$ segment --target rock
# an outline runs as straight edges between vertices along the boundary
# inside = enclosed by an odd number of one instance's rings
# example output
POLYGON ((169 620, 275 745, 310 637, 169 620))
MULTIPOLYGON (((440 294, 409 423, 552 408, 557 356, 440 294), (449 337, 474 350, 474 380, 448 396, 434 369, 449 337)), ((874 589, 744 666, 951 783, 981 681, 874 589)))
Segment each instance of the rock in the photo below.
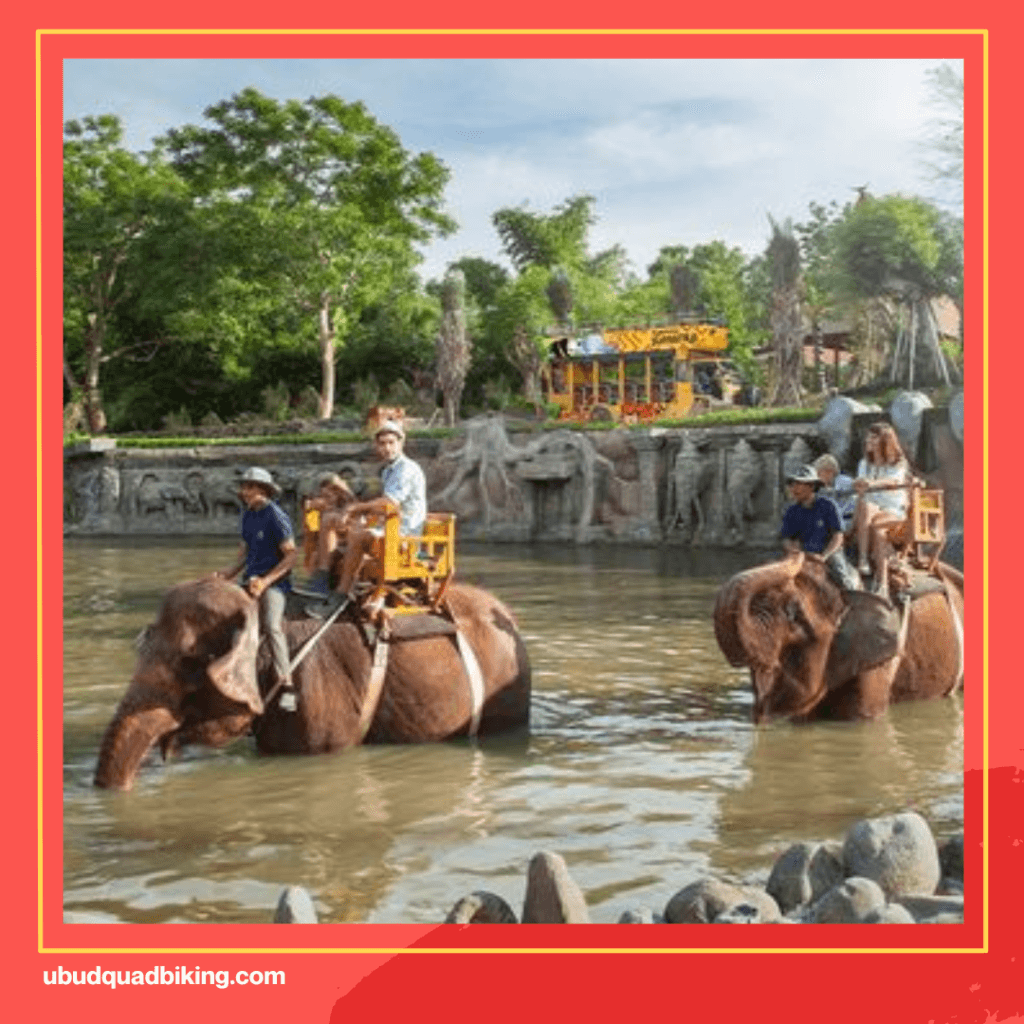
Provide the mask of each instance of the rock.
POLYGON ((845 875, 841 858, 841 850, 835 843, 828 846, 822 844, 801 842, 793 845, 780 856, 773 867, 766 886, 767 893, 772 896, 784 915, 799 906, 813 902, 831 888, 841 883, 845 875))
POLYGON ((959 833, 944 842, 939 849, 939 860, 943 876, 950 879, 958 880, 962 886, 964 874, 963 859, 963 833, 959 833))
POLYGON ((717 922, 721 915, 735 911, 738 920, 747 923, 747 918, 756 917, 756 923, 776 923, 781 917, 778 906, 773 898, 756 887, 738 886, 712 879, 707 879, 690 884, 673 896, 666 907, 664 916, 667 924, 708 923, 717 922))
POLYGON ((628 910, 623 912, 617 923, 622 924, 636 924, 655 923, 653 912, 646 906, 641 908, 628 910))
POLYGON ((817 902, 810 907, 805 917, 806 923, 866 923, 866 919, 873 913, 882 911, 886 904, 885 894, 880 886, 871 879, 862 877, 852 877, 825 893, 817 902))
POLYGON ((770 924, 781 923, 783 919, 778 907, 774 900, 765 893, 756 890, 750 893, 753 898, 748 898, 727 908, 714 919, 714 924, 770 924))
POLYGON ((849 874, 869 878, 877 882, 891 901, 906 895, 931 895, 937 887, 940 877, 940 864, 934 838, 925 820, 914 811, 864 820, 853 825, 847 834, 843 849, 843 860, 849 874))
POLYGON ((935 895, 963 896, 964 889, 963 882, 959 880, 943 876, 936 890, 935 895))
POLYGON ((318 920, 311 898, 306 890, 300 886, 289 886, 283 890, 276 908, 273 923, 284 923, 317 924, 318 920))
POLYGON ((852 439, 852 429, 853 419, 856 414, 870 412, 872 408, 846 396, 839 395, 829 400, 824 409, 822 416, 817 423, 818 434, 826 440, 829 452, 838 460, 841 466, 845 465, 849 456, 852 439))
POLYGON ((522 916, 522 923, 589 923, 589 914, 582 892, 570 876, 564 859, 558 853, 540 852, 531 859, 528 870, 527 887, 522 916))
POLYGON ((954 395, 949 404, 948 408, 950 429, 954 436, 962 445, 964 438, 964 399, 962 391, 954 395))
POLYGON ((445 918, 445 924, 518 924, 516 916, 506 901, 499 896, 485 891, 477 891, 459 900, 445 918))
POLYGON ((928 396, 920 392, 903 391, 896 396, 889 409, 890 419, 905 453, 908 459, 914 462, 918 461, 917 452, 921 429, 923 413, 927 409, 932 408, 932 404, 928 396))
POLYGON ((935 923, 941 918, 943 922, 954 921, 963 923, 963 896, 905 896, 895 901, 906 909, 918 923, 935 923))
POLYGON ((916 924, 914 917, 901 904, 886 904, 882 909, 873 911, 866 916, 863 923, 898 924, 916 924))

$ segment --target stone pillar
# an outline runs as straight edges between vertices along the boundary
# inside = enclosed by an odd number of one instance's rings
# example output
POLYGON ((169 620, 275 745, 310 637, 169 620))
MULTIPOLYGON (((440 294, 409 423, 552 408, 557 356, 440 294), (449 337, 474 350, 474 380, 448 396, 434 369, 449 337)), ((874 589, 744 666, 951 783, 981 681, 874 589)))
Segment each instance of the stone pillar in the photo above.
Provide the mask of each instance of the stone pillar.
POLYGON ((644 432, 631 439, 637 454, 638 464, 638 489, 640 501, 640 507, 632 533, 637 540, 647 540, 654 542, 660 539, 661 534, 658 503, 658 456, 664 445, 664 437, 644 432))

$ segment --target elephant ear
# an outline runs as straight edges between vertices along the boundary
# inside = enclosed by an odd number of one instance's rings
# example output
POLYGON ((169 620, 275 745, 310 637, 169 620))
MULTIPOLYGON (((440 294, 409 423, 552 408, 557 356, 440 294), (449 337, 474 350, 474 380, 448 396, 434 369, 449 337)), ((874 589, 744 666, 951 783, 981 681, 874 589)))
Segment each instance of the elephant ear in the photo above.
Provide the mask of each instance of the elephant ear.
POLYGON ((845 592, 847 610, 832 641, 825 673, 829 688, 834 689, 863 672, 891 660, 899 651, 900 615, 886 600, 868 592, 845 592))
POLYGON ((255 714, 263 714, 264 706, 257 687, 256 658, 258 643, 258 624, 256 604, 252 604, 246 611, 238 613, 239 622, 235 630, 231 646, 227 653, 208 664, 207 673, 212 683, 223 695, 236 702, 247 705, 255 714))

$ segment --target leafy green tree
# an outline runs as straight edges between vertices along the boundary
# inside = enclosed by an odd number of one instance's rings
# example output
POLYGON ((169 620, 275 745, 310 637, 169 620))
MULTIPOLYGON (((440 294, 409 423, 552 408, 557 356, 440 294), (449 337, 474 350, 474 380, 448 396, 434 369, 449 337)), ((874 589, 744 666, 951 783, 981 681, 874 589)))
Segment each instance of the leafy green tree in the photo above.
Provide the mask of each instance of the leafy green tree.
POLYGON ((147 290, 145 263, 140 257, 148 234, 159 224, 173 223, 187 215, 187 192, 181 179, 157 155, 139 156, 122 147, 123 128, 115 115, 103 115, 65 124, 63 217, 64 221, 64 376, 73 400, 81 399, 90 432, 104 431, 107 421, 100 385, 103 365, 122 355, 152 351, 159 341, 120 337, 115 329, 116 316, 126 304, 144 297, 147 290))
POLYGON ((907 385, 950 382, 948 361, 940 349, 931 299, 948 294, 962 304, 963 288, 963 243, 961 222, 940 212, 934 205, 918 197, 891 195, 854 205, 837 232, 836 252, 849 292, 865 297, 885 298, 903 307, 904 319, 891 363, 891 380, 907 385))
POLYGON ((303 333, 316 336, 321 362, 321 418, 330 417, 334 402, 336 348, 351 334, 364 309, 384 299, 393 281, 419 261, 413 244, 452 231, 455 224, 442 210, 443 192, 450 173, 432 153, 409 154, 394 132, 376 121, 361 103, 347 103, 335 95, 279 102, 250 87, 203 112, 208 124, 173 129, 159 143, 202 204, 227 232, 221 272, 193 306, 193 329, 244 334, 255 327, 253 320, 304 321, 303 333))

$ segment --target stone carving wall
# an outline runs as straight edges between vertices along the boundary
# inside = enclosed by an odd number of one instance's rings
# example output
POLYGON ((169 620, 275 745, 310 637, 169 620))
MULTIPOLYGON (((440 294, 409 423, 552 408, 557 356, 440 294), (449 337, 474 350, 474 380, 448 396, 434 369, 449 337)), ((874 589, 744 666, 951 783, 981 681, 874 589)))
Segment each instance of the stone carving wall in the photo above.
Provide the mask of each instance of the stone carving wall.
MULTIPOLYGON (((461 538, 499 541, 618 542, 624 543, 770 547, 776 544, 778 524, 786 504, 785 476, 793 468, 830 449, 851 471, 865 419, 879 416, 836 398, 843 406, 825 411, 823 431, 817 423, 585 432, 560 429, 536 433, 511 433, 502 415, 490 414, 467 421, 457 438, 446 440, 411 438, 406 451, 425 468, 430 509, 457 513, 461 538)), ((281 503, 298 527, 302 497, 313 492, 324 472, 340 472, 358 493, 371 493, 379 471, 371 443, 159 451, 124 451, 96 442, 65 457, 65 530, 70 533, 108 534, 235 535, 238 523, 237 480, 246 467, 255 463, 269 469, 283 490, 281 503)), ((962 451, 953 426, 931 423, 940 410, 929 410, 920 437, 936 450, 934 479, 947 488, 947 506, 956 516, 962 507, 962 451)))

